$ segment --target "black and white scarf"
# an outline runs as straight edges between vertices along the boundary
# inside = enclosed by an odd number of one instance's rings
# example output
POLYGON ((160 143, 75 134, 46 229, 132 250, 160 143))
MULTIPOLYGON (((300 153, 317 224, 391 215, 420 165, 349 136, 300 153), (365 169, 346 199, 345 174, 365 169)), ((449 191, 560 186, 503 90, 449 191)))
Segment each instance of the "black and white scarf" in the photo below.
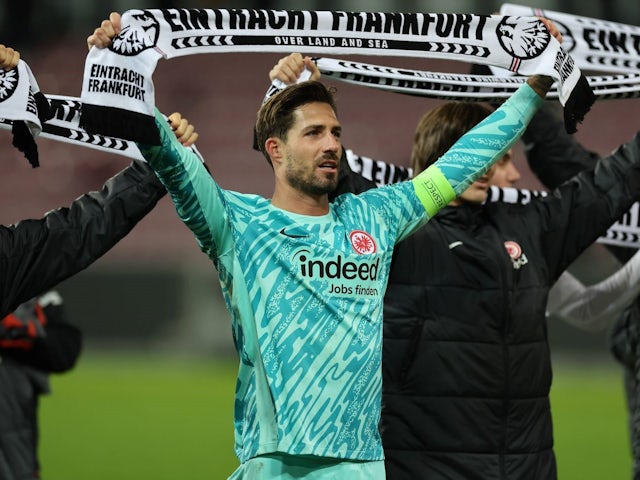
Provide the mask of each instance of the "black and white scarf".
POLYGON ((126 11, 122 17, 122 30, 108 49, 92 48, 86 59, 81 99, 83 103, 81 126, 88 131, 154 144, 160 140, 153 121, 154 91, 152 76, 158 60, 193 54, 233 52, 292 52, 378 55, 449 59, 502 67, 523 75, 544 74, 557 79, 559 100, 565 106, 567 131, 575 131, 576 123, 581 121, 595 99, 592 91, 572 58, 550 34, 538 18, 494 15, 320 11, 296 11, 249 9, 155 9, 126 11))
MULTIPOLYGON (((553 20, 563 35, 563 46, 571 55, 581 70, 600 74, 587 76, 588 82, 598 99, 610 99, 633 98, 640 96, 640 27, 576 15, 509 4, 504 4, 499 12, 503 15, 531 15, 540 16, 553 20)), ((326 58, 317 58, 316 62, 323 75, 347 82, 402 93, 445 99, 493 101, 505 99, 511 95, 527 78, 504 69, 489 67, 495 72, 494 76, 443 73, 405 69, 326 58)), ((553 88, 546 97, 559 98, 557 88, 553 88)))
MULTIPOLYGON (((457 74, 416 70, 378 65, 347 60, 321 57, 313 59, 323 76, 361 86, 370 87, 393 92, 449 100, 480 101, 494 102, 509 98, 528 77, 519 75, 499 75, 457 74)), ((585 77, 597 99, 619 99, 640 97, 640 72, 614 75, 593 75, 585 77)), ((546 97, 550 99, 560 98, 557 88, 554 84, 546 97)), ((277 84, 268 94, 269 96, 283 88, 277 84)))
POLYGON ((583 71, 615 73, 629 73, 640 72, 640 26, 636 26, 575 15, 554 11, 516 5, 507 3, 502 5, 500 12, 503 15, 529 15, 540 16, 553 20, 563 36, 563 45, 583 71))
MULTIPOLYGON (((619 73, 640 71, 637 39, 640 34, 639 27, 551 11, 505 4, 500 13, 544 16, 553 20, 563 33, 564 41, 580 69, 587 71, 618 73, 613 75, 591 75, 586 78, 598 99, 614 99, 640 97, 640 73, 619 73)), ((359 85, 380 88, 396 92, 453 100, 470 100, 495 101, 509 97, 526 78, 502 69, 494 69, 501 74, 492 76, 464 75, 413 70, 318 57, 317 63, 323 75, 359 85)), ((138 151, 127 142, 110 136, 90 134, 78 126, 77 119, 72 124, 56 125, 60 121, 59 114, 50 122, 42 124, 48 117, 47 105, 27 64, 21 61, 16 69, 6 72, 0 70, 0 127, 10 126, 14 131, 14 144, 23 152, 33 166, 38 166, 37 148, 34 139, 44 127, 44 136, 58 140, 82 144, 95 149, 107 144, 107 150, 117 153, 124 147, 125 152, 138 151)), ((81 104, 78 98, 59 96, 57 100, 70 102, 75 113, 81 104)), ((557 89, 552 88, 547 97, 555 99, 558 95, 557 89)), ((59 113, 63 107, 57 102, 55 109, 59 113)), ((279 87, 273 87, 272 92, 278 91, 279 87)))
POLYGON ((50 114, 47 102, 40 90, 36 80, 30 68, 24 61, 20 60, 14 69, 6 71, 0 68, 0 121, 7 121, 11 123, 13 138, 13 145, 21 151, 34 168, 39 166, 38 152, 35 138, 41 133, 42 123, 48 119, 50 114))
MULTIPOLYGON (((57 95, 44 95, 49 106, 50 118, 33 127, 38 131, 38 136, 44 138, 85 147, 137 160, 145 161, 136 144, 132 141, 98 134, 90 134, 79 126, 80 114, 82 104, 80 98, 57 95)), ((12 130, 20 119, 18 114, 17 119, 5 118, 0 118, 0 129, 12 130)), ((195 146, 189 147, 204 164, 204 159, 195 146)))
MULTIPOLYGON (((576 15, 509 4, 504 4, 500 13, 504 15, 531 15, 540 16, 553 20, 563 35, 563 47, 569 52, 582 72, 593 72, 586 78, 598 99, 612 99, 635 98, 640 96, 640 42, 640 27, 576 15)), ((350 83, 400 93, 450 100, 483 101, 495 102, 508 98, 527 78, 502 68, 490 66, 495 75, 479 75, 432 72, 321 57, 314 59, 323 76, 350 83)), ((558 98, 559 94, 555 85, 548 94, 546 98, 558 98)), ((279 91, 282 87, 276 83, 269 94, 279 91)))

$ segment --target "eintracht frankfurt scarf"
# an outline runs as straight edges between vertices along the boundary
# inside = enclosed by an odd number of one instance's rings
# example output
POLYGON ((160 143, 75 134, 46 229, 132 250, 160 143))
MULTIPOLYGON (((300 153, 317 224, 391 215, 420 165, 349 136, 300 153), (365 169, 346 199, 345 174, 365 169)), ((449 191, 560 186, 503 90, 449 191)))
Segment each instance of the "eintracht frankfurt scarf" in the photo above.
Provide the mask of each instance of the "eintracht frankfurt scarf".
POLYGON ((565 122, 568 131, 574 131, 594 101, 594 95, 573 60, 537 18, 494 15, 308 11, 296 11, 249 9, 166 9, 162 10, 129 10, 122 15, 122 30, 108 49, 91 49, 86 60, 82 92, 83 109, 80 125, 88 131, 153 144, 159 143, 157 130, 153 121, 154 93, 152 74, 159 59, 204 53, 241 52, 289 52, 354 54, 441 58, 502 67, 523 75, 544 74, 557 79, 560 102, 565 106, 565 122))
MULTIPOLYGON (((79 98, 56 95, 44 95, 50 106, 50 118, 43 122, 39 131, 40 137, 86 147, 138 160, 145 161, 136 144, 132 141, 96 134, 91 134, 79 127, 80 111, 82 103, 79 98)), ((0 118, 0 129, 13 129, 18 121, 7 118, 0 118)), ((195 146, 189 147, 198 157, 204 163, 203 157, 195 146)), ((4 106, 2 111, 4 115, 4 106)))
POLYGON ((41 130, 41 125, 49 116, 48 105, 44 96, 40 91, 36 80, 29 67, 24 61, 20 60, 14 69, 7 71, 0 69, 0 118, 12 121, 13 145, 23 153, 33 167, 37 167, 39 163, 37 146, 35 140, 41 130))
POLYGON ((563 35, 563 46, 583 71, 618 73, 625 73, 640 72, 640 27, 558 12, 510 4, 503 4, 500 11, 501 15, 528 15, 541 16, 552 20, 563 35))
MULTIPOLYGON (((581 70, 600 74, 587 76, 588 82, 598 99, 616 99, 640 97, 640 27, 552 11, 535 9, 504 3, 500 13, 506 15, 531 15, 540 16, 553 20, 563 35, 563 46, 571 55, 581 70)), ((444 73, 406 69, 323 57, 314 59, 323 77, 329 77, 349 83, 401 93, 451 100, 482 101, 494 101, 506 99, 526 80, 526 76, 516 75, 502 68, 490 67, 497 74, 492 76, 444 73)), ((557 88, 553 87, 546 98, 558 98, 557 88)))
MULTIPOLYGON (((394 92, 440 99, 472 101, 497 101, 506 99, 514 93, 520 85, 528 79, 524 76, 484 75, 443 73, 384 66, 345 60, 322 57, 313 59, 323 76, 353 84, 394 92)), ((640 97, 640 73, 628 73, 630 74, 586 76, 587 81, 598 99, 616 99, 640 97)), ((559 93, 554 84, 545 98, 558 99, 559 93)), ((275 87, 268 95, 278 92, 282 87, 275 87)))

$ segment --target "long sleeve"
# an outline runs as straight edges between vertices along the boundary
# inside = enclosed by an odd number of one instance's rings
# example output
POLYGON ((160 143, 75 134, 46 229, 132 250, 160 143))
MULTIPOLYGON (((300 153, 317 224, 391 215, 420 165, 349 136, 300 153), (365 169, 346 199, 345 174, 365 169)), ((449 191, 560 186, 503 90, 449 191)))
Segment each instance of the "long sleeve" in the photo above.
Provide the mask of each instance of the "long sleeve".
POLYGON ((572 325, 588 331, 598 331, 605 328, 618 318, 640 292, 640 251, 638 251, 626 264, 609 277, 594 285, 586 286, 566 270, 560 277, 550 292, 547 307, 548 313, 557 315, 572 325))
POLYGON ((544 101, 526 82, 499 108, 464 135, 441 157, 433 164, 412 179, 416 192, 429 216, 432 217, 457 196, 463 193, 473 182, 487 171, 491 165, 501 158, 521 136, 532 117, 544 101))
POLYGON ((88 193, 78 198, 67 208, 61 208, 48 212, 42 219, 24 220, 12 226, 0 226, 0 318, 12 312, 19 304, 55 286, 62 281, 87 267, 110 249, 130 231, 145 215, 151 211, 166 192, 150 167, 143 162, 134 161, 131 165, 107 181, 101 190, 88 193))
POLYGON ((542 249, 548 268, 549 280, 555 281, 569 265, 611 225, 624 214, 639 197, 640 187, 640 133, 608 156, 599 160, 594 169, 582 172, 563 184, 545 197, 531 201, 536 207, 536 213, 543 225, 542 249))
POLYGON ((545 102, 532 119, 522 138, 524 149, 530 168, 542 183, 549 189, 553 189, 580 172, 594 167, 599 157, 596 153, 587 150, 574 137, 566 132, 561 114, 556 103, 545 102))

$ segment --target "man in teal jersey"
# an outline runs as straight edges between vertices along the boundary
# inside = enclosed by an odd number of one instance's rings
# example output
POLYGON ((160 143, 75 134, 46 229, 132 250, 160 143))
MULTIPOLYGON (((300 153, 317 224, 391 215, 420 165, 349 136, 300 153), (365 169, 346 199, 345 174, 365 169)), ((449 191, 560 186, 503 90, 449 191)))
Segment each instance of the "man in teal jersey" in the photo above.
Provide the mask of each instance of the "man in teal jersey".
MULTIPOLYGON (((330 203, 327 195, 336 188, 342 148, 340 141, 341 128, 332 94, 321 82, 303 82, 274 96, 259 110, 255 128, 259 147, 273 167, 276 181, 271 199, 222 189, 190 152, 180 146, 167 123, 156 117, 161 139, 161 146, 138 145, 142 153, 169 191, 181 219, 192 230, 202 251, 208 255, 217 268, 225 301, 231 315, 235 344, 240 358, 235 407, 235 450, 241 463, 230 479, 307 478, 383 479, 385 475, 380 435, 382 306, 394 245, 424 225, 434 214, 461 193, 511 147, 537 109, 552 82, 548 77, 532 77, 496 112, 458 141, 439 161, 412 180, 355 195, 343 194, 330 203)), ((105 46, 99 31, 93 33, 94 45, 105 46)))

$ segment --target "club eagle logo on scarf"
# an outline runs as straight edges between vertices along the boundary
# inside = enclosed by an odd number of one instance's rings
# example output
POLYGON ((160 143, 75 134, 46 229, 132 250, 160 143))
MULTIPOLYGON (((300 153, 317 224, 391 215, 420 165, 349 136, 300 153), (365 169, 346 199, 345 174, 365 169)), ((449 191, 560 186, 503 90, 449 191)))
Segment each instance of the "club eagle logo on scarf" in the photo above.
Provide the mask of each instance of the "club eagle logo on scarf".
POLYGON ((368 233, 360 230, 354 230, 349 234, 349 238, 351 242, 353 248, 357 253, 362 254, 373 254, 376 252, 377 248, 375 241, 372 236, 368 233))
POLYGON ((123 28, 119 35, 115 37, 109 49, 118 54, 125 56, 134 56, 145 50, 155 47, 160 31, 159 24, 155 17, 149 12, 140 9, 139 13, 131 13, 129 24, 123 28))
POLYGON ((19 82, 19 78, 18 67, 8 71, 0 70, 0 102, 4 101, 11 97, 16 90, 19 82))
POLYGON ((505 17, 499 24, 496 31, 498 39, 504 50, 516 58, 524 60, 535 58, 541 54, 550 42, 551 35, 543 23, 538 20, 527 20, 523 18, 515 17, 505 17))

